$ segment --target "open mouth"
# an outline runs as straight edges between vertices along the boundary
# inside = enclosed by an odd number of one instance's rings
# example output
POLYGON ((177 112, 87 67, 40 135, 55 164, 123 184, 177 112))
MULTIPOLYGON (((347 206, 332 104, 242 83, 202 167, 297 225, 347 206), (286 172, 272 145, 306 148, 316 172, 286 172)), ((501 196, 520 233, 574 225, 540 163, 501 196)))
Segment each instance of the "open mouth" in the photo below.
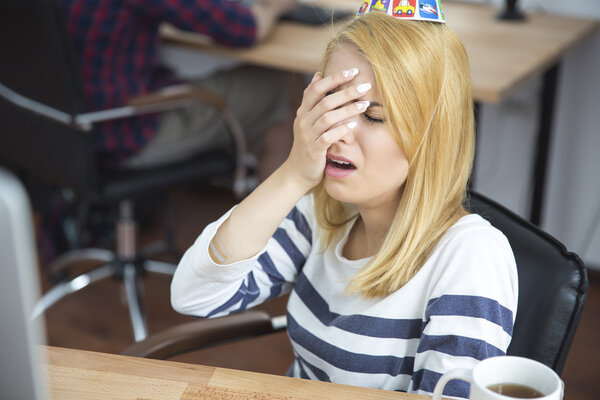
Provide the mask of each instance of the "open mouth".
POLYGON ((334 168, 342 170, 352 170, 357 168, 351 163, 352 162, 337 159, 327 158, 327 165, 331 166, 334 168))

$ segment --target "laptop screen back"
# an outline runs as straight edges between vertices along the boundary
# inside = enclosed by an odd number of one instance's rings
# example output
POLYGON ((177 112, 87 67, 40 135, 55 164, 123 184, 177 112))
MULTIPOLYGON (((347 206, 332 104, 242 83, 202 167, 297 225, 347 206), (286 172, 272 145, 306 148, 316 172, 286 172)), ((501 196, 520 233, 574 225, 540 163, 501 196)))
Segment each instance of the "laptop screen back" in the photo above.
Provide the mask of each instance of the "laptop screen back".
POLYGON ((0 167, 0 399, 27 399, 40 400, 44 398, 40 364, 39 344, 43 343, 43 324, 41 320, 32 322, 30 317, 33 307, 39 296, 39 276, 29 200, 21 184, 11 173, 0 167))

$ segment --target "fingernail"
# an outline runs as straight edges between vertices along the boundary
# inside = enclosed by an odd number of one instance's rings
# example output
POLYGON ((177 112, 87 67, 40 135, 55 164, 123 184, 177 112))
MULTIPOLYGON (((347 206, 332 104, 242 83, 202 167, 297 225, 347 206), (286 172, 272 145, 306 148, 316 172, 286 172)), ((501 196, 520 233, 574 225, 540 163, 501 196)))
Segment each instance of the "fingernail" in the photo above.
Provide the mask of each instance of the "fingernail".
POLYGON ((358 73, 358 68, 351 68, 353 69, 346 70, 342 72, 343 76, 346 78, 350 78, 356 76, 358 73))
POLYGON ((371 89, 371 84, 369 83, 365 83, 357 86, 356 88, 359 93, 364 93, 371 89))
POLYGON ((370 103, 369 101, 359 101, 355 103, 356 108, 360 111, 364 111, 369 107, 370 103))
POLYGON ((353 129, 357 126, 357 122, 356 121, 352 121, 348 123, 347 122, 347 126, 349 129, 353 129))
POLYGON ((320 74, 320 72, 316 72, 313 77, 311 81, 311 83, 315 81, 315 80, 320 74))

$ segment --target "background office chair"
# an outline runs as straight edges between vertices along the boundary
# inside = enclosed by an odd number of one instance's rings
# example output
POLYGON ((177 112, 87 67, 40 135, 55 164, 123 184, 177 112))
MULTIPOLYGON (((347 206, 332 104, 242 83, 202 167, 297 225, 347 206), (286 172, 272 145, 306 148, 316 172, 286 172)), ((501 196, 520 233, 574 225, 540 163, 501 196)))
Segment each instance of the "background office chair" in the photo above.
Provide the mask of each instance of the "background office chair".
POLYGON ((232 179, 234 192, 241 198, 253 181, 246 174, 246 143, 239 125, 223 100, 213 94, 183 87, 171 88, 134 99, 127 106, 99 112, 84 113, 83 93, 75 56, 71 50, 61 12, 54 0, 0 0, 0 124, 0 163, 17 172, 26 183, 32 178, 57 187, 69 189, 75 196, 79 230, 85 225, 86 214, 92 206, 100 204, 118 208, 118 220, 116 228, 116 252, 98 248, 76 249, 60 256, 47 270, 53 275, 61 275, 74 261, 93 260, 104 262, 102 266, 77 277, 61 281, 44 295, 33 314, 38 315, 63 297, 95 281, 110 277, 120 278, 124 283, 135 339, 142 340, 147 334, 142 295, 141 274, 145 271, 173 274, 174 266, 167 263, 147 260, 148 253, 137 251, 134 205, 137 199, 162 192, 175 185, 225 175, 232 179), (140 170, 105 170, 99 166, 90 131, 94 123, 188 106, 198 102, 203 102, 219 111, 232 138, 232 152, 212 151, 187 160, 159 167, 140 170))
MULTIPOLYGON (((587 297, 588 285, 587 274, 581 259, 573 253, 567 252, 564 246, 554 238, 502 206, 477 193, 471 193, 468 206, 488 220, 507 236, 515 255, 519 278, 519 303, 512 341, 507 354, 533 358, 561 373, 581 315, 583 305, 587 297)), ((165 330, 127 348, 123 353, 127 355, 165 359, 187 352, 222 343, 279 331, 285 328, 285 316, 272 318, 266 312, 250 310, 220 318, 194 321, 165 330)))

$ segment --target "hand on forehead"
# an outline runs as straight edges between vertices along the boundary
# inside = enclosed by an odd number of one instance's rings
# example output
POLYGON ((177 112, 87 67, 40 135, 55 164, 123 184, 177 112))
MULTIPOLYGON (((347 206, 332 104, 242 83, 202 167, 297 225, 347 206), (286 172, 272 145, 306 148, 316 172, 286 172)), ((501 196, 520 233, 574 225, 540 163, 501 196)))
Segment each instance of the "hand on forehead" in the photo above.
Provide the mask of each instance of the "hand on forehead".
POLYGON ((339 86, 334 91, 341 90, 351 86, 359 85, 365 83, 370 83, 372 87, 368 95, 369 100, 374 101, 378 99, 378 91, 372 66, 366 58, 352 45, 343 45, 332 52, 325 67, 324 74, 325 77, 343 71, 349 71, 355 68, 358 69, 358 73, 354 79, 339 86))

